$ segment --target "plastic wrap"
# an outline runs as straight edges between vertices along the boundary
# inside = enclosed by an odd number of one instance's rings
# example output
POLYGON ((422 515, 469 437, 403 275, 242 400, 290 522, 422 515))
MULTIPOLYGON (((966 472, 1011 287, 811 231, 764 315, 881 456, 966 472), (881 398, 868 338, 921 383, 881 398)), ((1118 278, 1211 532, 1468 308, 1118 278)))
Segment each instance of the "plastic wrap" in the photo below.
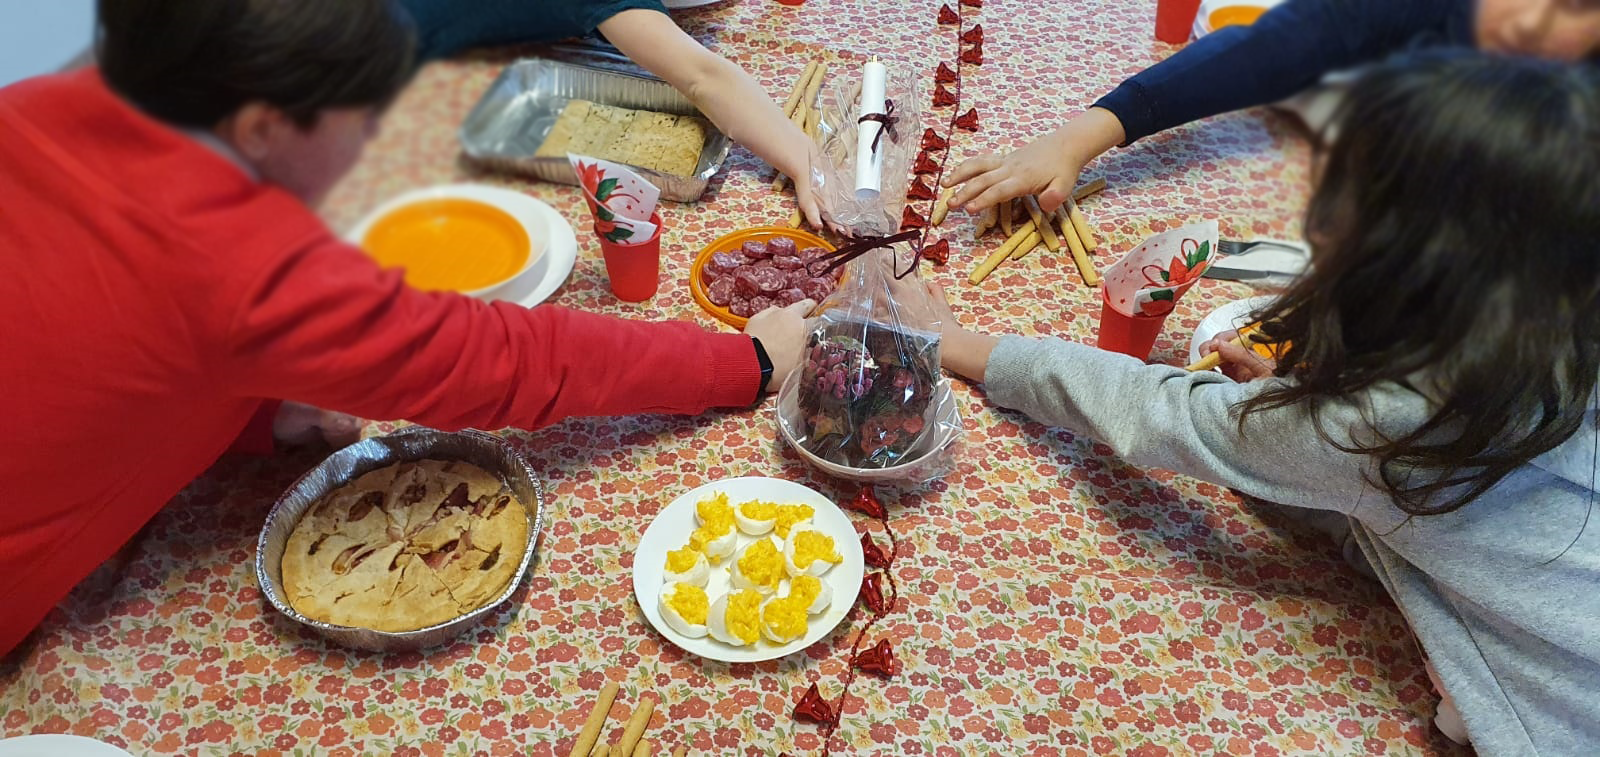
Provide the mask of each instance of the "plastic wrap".
POLYGON ((918 79, 909 64, 887 63, 885 94, 889 106, 889 126, 878 140, 878 149, 883 152, 879 193, 857 193, 858 138, 861 133, 860 101, 862 78, 858 69, 847 75, 833 76, 821 93, 818 144, 821 161, 812 167, 813 183, 823 199, 831 220, 854 236, 883 236, 896 232, 905 205, 911 167, 919 147, 921 116, 918 79))

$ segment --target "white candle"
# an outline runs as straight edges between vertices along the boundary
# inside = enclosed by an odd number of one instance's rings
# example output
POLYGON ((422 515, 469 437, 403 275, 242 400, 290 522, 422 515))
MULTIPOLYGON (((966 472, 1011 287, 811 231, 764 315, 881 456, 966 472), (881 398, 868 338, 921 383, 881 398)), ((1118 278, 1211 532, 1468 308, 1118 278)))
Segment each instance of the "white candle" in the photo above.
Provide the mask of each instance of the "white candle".
MULTIPOLYGON (((879 120, 863 121, 858 124, 858 141, 856 157, 856 195, 858 200, 870 201, 876 199, 880 192, 883 155, 888 146, 887 140, 879 140, 878 149, 873 151, 873 144, 886 125, 879 120)), ((886 66, 874 60, 864 64, 859 112, 861 116, 885 113, 886 66)))

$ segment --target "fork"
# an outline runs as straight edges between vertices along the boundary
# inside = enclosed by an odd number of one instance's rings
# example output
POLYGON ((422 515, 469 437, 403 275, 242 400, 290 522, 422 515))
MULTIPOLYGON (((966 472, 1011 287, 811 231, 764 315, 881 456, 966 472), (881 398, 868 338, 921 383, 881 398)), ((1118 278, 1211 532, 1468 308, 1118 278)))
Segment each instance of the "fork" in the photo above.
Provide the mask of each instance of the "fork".
POLYGON ((1284 240, 1268 239, 1261 239, 1249 241, 1231 240, 1222 239, 1217 242, 1217 253, 1221 256, 1227 256, 1243 254, 1259 246, 1267 246, 1287 248, 1303 252, 1307 248, 1302 244, 1284 240))

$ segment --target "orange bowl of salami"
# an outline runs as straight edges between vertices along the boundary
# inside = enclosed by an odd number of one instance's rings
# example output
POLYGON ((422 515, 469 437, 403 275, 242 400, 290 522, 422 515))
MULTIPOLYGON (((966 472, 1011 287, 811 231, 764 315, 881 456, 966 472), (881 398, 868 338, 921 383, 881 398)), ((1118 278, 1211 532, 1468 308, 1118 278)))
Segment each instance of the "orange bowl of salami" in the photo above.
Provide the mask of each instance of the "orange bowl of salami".
POLYGON ((835 289, 843 267, 825 276, 811 276, 806 264, 836 248, 815 234, 788 227, 768 226, 742 230, 725 235, 703 249, 692 266, 690 281, 692 294, 701 307, 720 320, 742 329, 750 316, 770 306, 784 306, 806 298, 821 302, 835 289))

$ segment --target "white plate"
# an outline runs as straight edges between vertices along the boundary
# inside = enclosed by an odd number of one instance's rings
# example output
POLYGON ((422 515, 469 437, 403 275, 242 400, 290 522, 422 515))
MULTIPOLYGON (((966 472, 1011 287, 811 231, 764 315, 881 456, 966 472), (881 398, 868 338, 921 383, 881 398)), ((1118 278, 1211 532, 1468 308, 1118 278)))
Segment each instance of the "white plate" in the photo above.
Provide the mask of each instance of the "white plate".
MULTIPOLYGON (((636 598, 646 618, 659 633, 685 651, 712 660, 727 662, 757 662, 779 658, 805 649, 832 632, 854 606, 864 574, 864 562, 858 534, 847 515, 823 495, 801 484, 769 477, 739 477, 706 484, 677 497, 659 513, 643 535, 635 553, 633 579, 636 598), (754 499, 787 504, 808 504, 816 510, 812 527, 832 536, 843 561, 822 576, 832 590, 832 604, 822 613, 810 617, 806 636, 788 644, 776 645, 763 638, 750 647, 733 647, 709 637, 689 639, 676 632, 660 617, 659 602, 667 551, 683 547, 696 527, 695 506, 700 500, 724 492, 733 506, 754 499)), ((712 602, 729 588, 727 568, 731 556, 712 568, 707 590, 712 602)), ((738 532, 739 549, 759 538, 738 532)))
POLYGON ((669 9, 683 9, 692 8, 715 4, 725 0, 663 0, 664 6, 669 9))
POLYGON ((0 757, 133 757, 126 751, 94 739, 69 735, 50 734, 46 735, 32 735, 0 740, 0 757))
POLYGON ((461 199, 482 202, 507 213, 523 227, 533 244, 545 252, 531 266, 509 281, 475 294, 486 302, 499 300, 516 303, 530 308, 542 302, 555 292, 571 273, 577 257, 577 240, 574 230, 555 209, 539 200, 509 189, 479 184, 457 184, 414 190, 388 201, 362 219, 345 238, 357 247, 376 221, 403 206, 428 200, 461 199))
POLYGON ((1189 351, 1189 364, 1200 361, 1199 345, 1223 331, 1241 328, 1252 324, 1252 315, 1270 305, 1277 297, 1264 295, 1231 302, 1220 307, 1204 318, 1198 326, 1191 341, 1189 351))

